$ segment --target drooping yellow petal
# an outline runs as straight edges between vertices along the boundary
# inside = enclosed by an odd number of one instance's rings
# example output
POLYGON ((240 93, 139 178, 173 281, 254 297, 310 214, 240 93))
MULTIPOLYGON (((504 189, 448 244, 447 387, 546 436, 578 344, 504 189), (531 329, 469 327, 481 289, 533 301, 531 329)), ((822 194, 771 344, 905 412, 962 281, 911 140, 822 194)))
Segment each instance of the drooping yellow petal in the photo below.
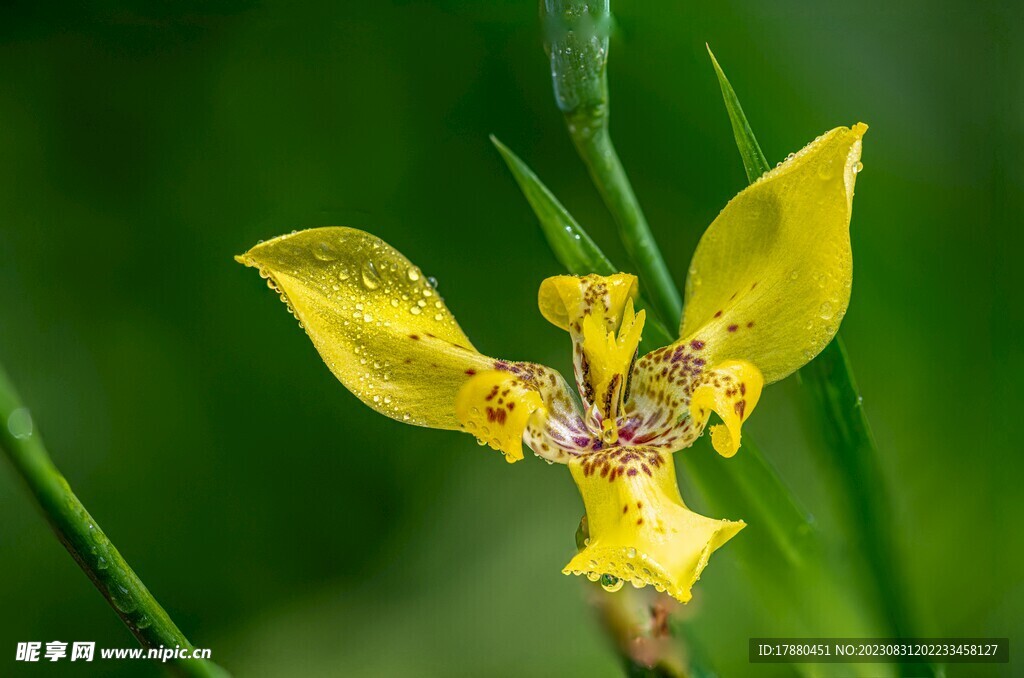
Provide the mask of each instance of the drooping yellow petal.
POLYGON ((861 139, 868 126, 859 123, 851 128, 837 128, 823 135, 734 197, 706 231, 692 259, 686 286, 686 308, 679 332, 684 344, 696 339, 708 345, 711 360, 743 359, 758 365, 768 384, 779 380, 801 367, 821 351, 834 336, 849 304, 852 275, 849 229, 855 180, 860 167, 861 139))
POLYGON ((523 459, 522 444, 523 434, 534 412, 544 407, 541 395, 527 384, 509 372, 498 370, 490 370, 473 376, 461 389, 456 399, 456 415, 467 431, 475 435, 479 440, 504 453, 507 461, 511 463, 523 459))
POLYGON ((301 231, 261 243, 236 259, 245 265, 255 267, 283 297, 336 377, 368 406, 392 418, 412 424, 445 429, 460 429, 455 407, 457 393, 473 374, 492 369, 495 361, 476 352, 437 293, 420 270, 395 249, 373 235, 352 228, 334 227, 301 231))
POLYGON ((721 417, 723 424, 712 426, 711 431, 713 448, 724 457, 732 457, 741 445, 741 426, 757 404, 764 383, 760 371, 753 365, 745 361, 726 361, 707 372, 703 373, 693 392, 690 403, 690 413, 696 428, 703 429, 712 411, 721 417))
POLYGON ((630 582, 635 586, 651 585, 685 603, 691 598, 691 588, 700 576, 711 554, 746 525, 742 522, 710 519, 690 511, 683 502, 677 486, 672 455, 652 448, 614 448, 584 456, 569 465, 585 505, 589 531, 589 541, 584 549, 572 559, 562 572, 568 574, 585 575, 595 581, 604 573, 630 582))

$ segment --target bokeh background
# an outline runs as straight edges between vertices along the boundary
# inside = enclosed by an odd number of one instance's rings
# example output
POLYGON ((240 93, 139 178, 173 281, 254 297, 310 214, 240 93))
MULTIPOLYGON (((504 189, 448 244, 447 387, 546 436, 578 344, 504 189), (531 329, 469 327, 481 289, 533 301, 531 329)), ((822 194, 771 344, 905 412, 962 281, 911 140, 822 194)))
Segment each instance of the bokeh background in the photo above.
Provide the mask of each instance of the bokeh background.
MULTIPOLYGON (((536 286, 560 269, 487 135, 493 132, 526 160, 610 253, 615 231, 569 142, 552 98, 535 2, 156 2, 38 3, 22 0, 0 9, 0 359, 22 391, 55 459, 92 513, 192 640, 241 676, 618 675, 618 669, 582 601, 581 586, 562 575, 582 507, 568 473, 531 459, 512 467, 467 436, 402 426, 369 411, 336 382, 274 294, 230 258, 260 240, 297 228, 346 224, 374 231, 439 279, 441 293, 478 347, 492 355, 545 362, 570 374, 567 338, 536 312, 536 286)), ((909 592, 927 633, 1021 638, 1024 591, 1020 444, 1013 442, 1022 403, 1021 290, 1022 14, 1019 2, 618 2, 610 63, 614 137, 679 284, 701 231, 745 181, 704 43, 709 41, 735 86, 771 163, 839 123, 869 122, 853 222, 856 284, 843 330, 877 435, 909 592)), ((0 464, 0 673, 11 675, 16 641, 93 640, 103 647, 131 647, 134 642, 47 529, 8 463, 0 464)), ((714 557, 690 606, 725 675, 789 675, 788 667, 746 664, 746 637, 772 634, 773 611, 758 607, 728 546, 714 557)), ((836 510, 804 423, 806 395, 790 380, 770 389, 749 426, 826 531, 836 510)), ((100 663, 39 668, 85 675, 157 675, 151 664, 100 663)), ((952 666, 950 675, 1012 675, 1011 667, 952 666)))

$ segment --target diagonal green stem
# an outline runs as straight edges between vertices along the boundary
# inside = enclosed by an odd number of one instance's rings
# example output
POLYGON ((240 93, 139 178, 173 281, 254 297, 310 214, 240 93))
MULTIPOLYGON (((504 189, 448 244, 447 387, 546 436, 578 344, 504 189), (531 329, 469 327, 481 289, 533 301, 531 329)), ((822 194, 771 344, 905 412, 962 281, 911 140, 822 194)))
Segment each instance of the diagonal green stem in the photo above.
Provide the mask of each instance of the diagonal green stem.
POLYGON ((615 220, 628 256, 635 266, 645 290, 650 294, 654 310, 665 325, 676 326, 682 309, 681 299, 612 142, 608 127, 609 112, 606 69, 611 18, 608 0, 543 0, 547 34, 546 44, 550 58, 555 98, 564 115, 570 135, 597 188, 615 220))
MULTIPOLYGON (((25 482, 57 537, 135 637, 146 648, 194 648, 127 563, 77 497, 50 458, 29 414, 5 372, 0 367, 0 446, 25 482)), ((202 678, 224 677, 229 674, 209 660, 180 659, 175 661, 174 667, 181 675, 202 678)))

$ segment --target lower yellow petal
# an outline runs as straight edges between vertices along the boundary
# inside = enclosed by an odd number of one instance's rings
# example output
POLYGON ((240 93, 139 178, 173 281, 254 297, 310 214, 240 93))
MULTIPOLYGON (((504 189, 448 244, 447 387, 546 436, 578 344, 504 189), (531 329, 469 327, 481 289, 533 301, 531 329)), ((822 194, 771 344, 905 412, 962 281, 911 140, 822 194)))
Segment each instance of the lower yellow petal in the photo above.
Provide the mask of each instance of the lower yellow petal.
POLYGON ((721 417, 723 424, 711 427, 712 444, 715 450, 724 457, 732 457, 740 447, 742 424, 750 414, 758 402, 763 385, 763 378, 757 367, 745 361, 736 360, 723 362, 701 376, 701 380, 694 390, 690 403, 690 413, 695 425, 699 428, 705 425, 712 411, 721 417))
POLYGON ((744 527, 746 523, 707 518, 689 510, 683 502, 677 486, 672 455, 652 448, 624 446, 586 455, 568 465, 585 503, 590 538, 585 548, 572 559, 562 572, 568 574, 585 575, 595 581, 603 575, 608 574, 641 587, 649 584, 685 603, 691 598, 691 588, 699 578, 711 554, 744 527))

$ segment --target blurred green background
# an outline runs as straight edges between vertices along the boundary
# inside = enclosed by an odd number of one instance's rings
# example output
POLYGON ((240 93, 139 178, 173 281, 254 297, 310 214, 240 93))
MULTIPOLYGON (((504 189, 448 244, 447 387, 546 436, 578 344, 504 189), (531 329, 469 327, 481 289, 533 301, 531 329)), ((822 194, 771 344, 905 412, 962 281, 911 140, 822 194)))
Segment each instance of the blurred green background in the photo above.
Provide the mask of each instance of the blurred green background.
MULTIPOLYGON (((440 291, 477 346, 491 355, 544 362, 571 374, 567 338, 536 312, 536 286, 560 269, 487 134, 494 133, 525 159, 610 253, 615 231, 575 154, 553 102, 536 2, 109 2, 4 4, 0 24, 0 359, 18 384, 54 457, 83 501, 193 642, 240 676, 401 675, 618 675, 617 668, 582 600, 580 584, 562 575, 582 507, 568 473, 531 458, 513 467, 466 436, 405 427, 370 412, 333 379, 300 329, 258 277, 230 259, 258 241, 296 228, 348 224, 379 234, 440 281, 440 291)), ((772 163, 829 128, 862 120, 870 124, 852 224, 857 282, 843 330, 879 441, 902 558, 925 633, 954 636, 1011 636, 1019 649, 1024 595, 1020 446, 1010 440, 1022 404, 1021 211, 1024 118, 1020 3, 940 2, 618 2, 610 62, 614 138, 678 283, 702 230, 746 182, 704 43, 712 43, 772 163)), ((0 673, 46 670, 12 663, 16 641, 95 640, 100 647, 131 647, 133 640, 47 529, 8 463, 0 468, 0 673)), ((775 611, 759 608, 727 546, 714 557, 689 607, 725 675, 790 675, 789 667, 746 663, 746 638, 772 634, 775 611)), ((749 427, 827 532, 835 511, 804 422, 806 399, 793 379, 769 389, 749 427)), ((157 675, 160 669, 144 662, 46 666, 78 675, 157 675)), ((1011 666, 952 666, 950 676, 1012 675, 1011 666)))

